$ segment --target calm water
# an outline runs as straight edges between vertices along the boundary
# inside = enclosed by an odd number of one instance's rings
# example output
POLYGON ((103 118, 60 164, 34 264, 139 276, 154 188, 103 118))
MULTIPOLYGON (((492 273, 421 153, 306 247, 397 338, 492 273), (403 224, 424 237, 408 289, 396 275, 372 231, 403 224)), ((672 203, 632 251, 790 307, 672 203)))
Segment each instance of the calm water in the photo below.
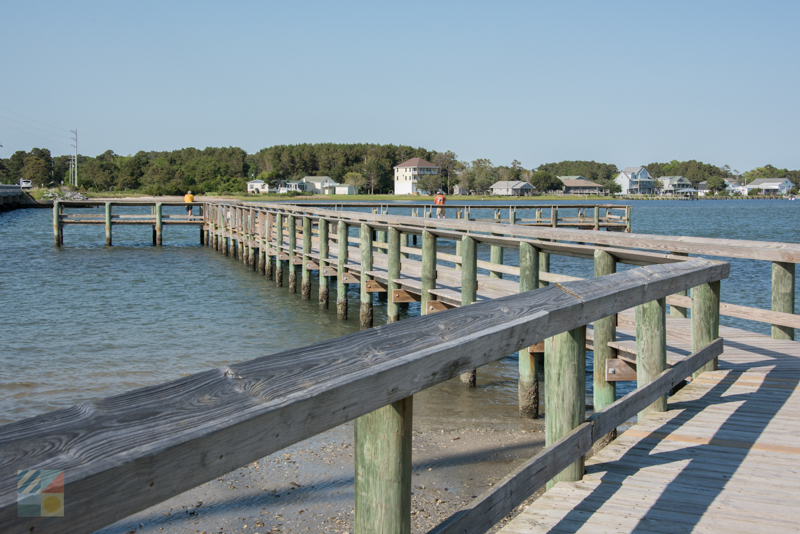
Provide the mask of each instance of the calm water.
MULTIPOLYGON (((53 247, 51 210, 19 210, 0 214, 0 424, 92 399, 172 379, 208 368, 262 356, 357 331, 357 309, 348 321, 337 321, 335 309, 320 311, 314 299, 309 303, 232 260, 199 245, 197 228, 166 227, 163 248, 150 247, 150 227, 114 227, 114 247, 104 247, 104 227, 67 227, 63 249, 53 247)), ((800 240, 800 201, 712 201, 690 202, 653 201, 633 203, 633 232, 792 242, 800 240)), ((516 410, 516 359, 508 358, 479 371, 479 388, 469 391, 451 382, 421 396, 414 411, 434 413, 444 408, 469 411, 492 405, 492 416, 512 417, 516 410)), ((770 308, 770 263, 732 259, 732 277, 722 284, 723 301, 770 308)), ((551 271, 591 277, 593 264, 587 260, 552 257, 551 271)), ((768 325, 724 318, 723 323, 768 333, 768 325)), ((385 302, 375 298, 375 324, 385 323, 385 302)), ((493 212, 473 210, 473 218, 492 218, 493 212)), ((518 264, 518 257, 506 250, 505 263, 518 264)), ((454 253, 454 243, 443 242, 440 251, 454 253)), ((411 316, 420 313, 417 304, 402 312, 411 316)), ((482 259, 488 259, 488 249, 480 251, 482 259)), ((351 302, 359 299, 353 286, 351 302)))

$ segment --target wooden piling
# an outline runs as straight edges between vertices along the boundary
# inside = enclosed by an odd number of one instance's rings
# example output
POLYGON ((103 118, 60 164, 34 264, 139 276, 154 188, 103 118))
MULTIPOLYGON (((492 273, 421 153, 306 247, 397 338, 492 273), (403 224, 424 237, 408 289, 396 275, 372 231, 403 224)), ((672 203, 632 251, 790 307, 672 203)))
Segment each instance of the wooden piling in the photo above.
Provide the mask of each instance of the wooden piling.
POLYGON ((53 219, 54 241, 55 246, 58 247, 62 246, 63 242, 63 231, 62 216, 63 206, 57 199, 53 204, 53 219))
POLYGON ((303 232, 303 256, 301 288, 301 298, 305 300, 310 300, 311 288, 310 272, 307 265, 310 260, 310 256, 312 241, 312 221, 310 217, 304 215, 302 224, 303 232))
POLYGON ((319 305, 320 309, 328 309, 329 305, 329 277, 323 274, 323 269, 328 265, 326 261, 329 256, 329 225, 327 220, 320 218, 318 222, 319 234, 319 305))
MULTIPOLYGON (((467 235, 462 237, 462 260, 461 305, 466 306, 471 304, 477 300, 477 244, 474 238, 467 235)), ((476 370, 474 369, 460 374, 460 380, 462 384, 468 387, 476 387, 476 370)))
POLYGON ((267 244, 268 242, 266 238, 266 214, 260 211, 257 216, 258 232, 259 237, 258 244, 257 272, 261 274, 265 274, 267 257, 266 252, 267 244))
MULTIPOLYGON (((772 262, 772 311, 794 314, 795 310, 795 263, 772 262)), ((795 340, 795 329, 791 327, 772 325, 771 334, 772 339, 787 340, 795 340)))
POLYGON ((391 296, 394 290, 399 288, 395 280, 400 278, 401 274, 401 257, 400 253, 401 243, 401 234, 397 229, 389 227, 388 236, 388 271, 387 275, 388 281, 387 293, 389 296, 387 304, 387 324, 395 322, 399 320, 399 307, 391 296))
POLYGON ((355 518, 354 533, 359 534, 409 534, 411 526, 411 486, 413 397, 408 397, 356 419, 354 426, 355 446, 355 518))
MULTIPOLYGON (((545 342, 545 406, 546 448, 551 446, 585 421, 585 327, 580 327, 548 338, 545 342)), ((551 489, 557 481, 580 481, 584 470, 584 457, 575 462, 547 483, 547 490, 551 489)))
MULTIPOLYGON (((720 285, 719 281, 700 285, 692 289, 691 327, 692 351, 696 352, 712 341, 719 337, 720 285)), ((692 377, 696 377, 704 372, 718 370, 718 358, 716 358, 694 373, 692 377)))
MULTIPOLYGON (((550 254, 546 252, 539 251, 539 266, 540 272, 550 272, 550 254)), ((541 276, 539 279, 539 287, 546 287, 549 283, 541 279, 541 276)))
POLYGON ((344 281, 344 276, 348 255, 348 224, 340 220, 338 223, 338 239, 337 243, 338 247, 337 262, 337 318, 346 320, 348 316, 348 309, 347 286, 344 281))
MULTIPOLYGON (((616 382, 606 382, 606 361, 616 357, 616 350, 610 347, 607 343, 616 341, 616 332, 617 314, 609 316, 594 321, 593 360, 594 371, 593 376, 593 398, 595 411, 601 410, 616 401, 616 382)), ((616 273, 616 258, 604 250, 595 249, 594 254, 594 277, 600 277, 616 273)), ((611 435, 610 439, 616 437, 611 435)))
MULTIPOLYGON (((667 367, 666 332, 666 300, 663 298, 636 306, 635 312, 636 332, 636 362, 637 386, 641 388, 659 376, 667 367)), ((640 422, 649 412, 662 412, 667 410, 667 395, 663 395, 652 404, 642 410, 637 414, 640 422)))
MULTIPOLYGON (((539 386, 538 379, 539 371, 537 358, 527 347, 519 351, 519 376, 518 391, 519 411, 520 417, 536 419, 539 415, 539 386)), ((520 293, 530 291, 538 288, 539 268, 539 250, 531 244, 523 242, 520 245, 520 266, 519 289, 520 293)))
POLYGON ((373 234, 372 229, 369 225, 362 223, 360 227, 360 251, 361 259, 360 282, 360 327, 362 330, 372 328, 373 324, 373 310, 372 293, 367 291, 367 281, 373 279, 368 273, 373 269, 373 243, 372 238, 373 234))
POLYGON ((266 220, 266 226, 264 238, 265 240, 267 252, 265 256, 265 269, 264 273, 266 278, 271 280, 273 276, 273 262, 272 257, 268 252, 271 247, 274 222, 274 213, 268 212, 266 220))
POLYGON ((156 224, 155 226, 156 230, 156 246, 161 246, 163 241, 163 231, 162 208, 162 203, 158 202, 155 206, 156 224))
POLYGON ((276 216, 275 233, 276 231, 275 246, 275 279, 276 287, 282 287, 283 281, 283 262, 280 257, 282 251, 283 233, 283 215, 279 212, 276 216))
POLYGON ((105 202, 105 242, 106 246, 112 246, 112 206, 110 202, 105 202))
POLYGON ((293 260, 296 253, 296 220, 294 215, 289 215, 287 219, 288 238, 289 258, 288 262, 289 278, 289 292, 294 293, 296 292, 297 283, 296 274, 296 267, 293 260))
POLYGON ((595 231, 599 231, 600 227, 599 206, 594 206, 593 226, 593 230, 595 231))
MULTIPOLYGON (((491 263, 503 265, 503 247, 499 245, 491 245, 490 254, 490 259, 491 263)), ((502 273, 498 272, 490 271, 490 278, 502 278, 502 273)))
POLYGON ((422 262, 421 285, 421 315, 427 315, 427 302, 430 300, 435 300, 435 297, 430 291, 436 287, 436 264, 437 242, 436 235, 424 229, 422 235, 422 262))

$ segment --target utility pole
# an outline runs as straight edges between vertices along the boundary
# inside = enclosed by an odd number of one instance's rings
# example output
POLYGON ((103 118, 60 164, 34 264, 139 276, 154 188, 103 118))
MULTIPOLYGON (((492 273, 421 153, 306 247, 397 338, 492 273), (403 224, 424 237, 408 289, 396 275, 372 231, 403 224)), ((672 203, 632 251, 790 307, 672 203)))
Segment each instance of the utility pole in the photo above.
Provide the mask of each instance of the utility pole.
POLYGON ((77 134, 77 130, 70 130, 74 135, 73 139, 75 144, 71 145, 75 148, 74 163, 74 177, 73 184, 76 188, 78 185, 78 145, 77 134))

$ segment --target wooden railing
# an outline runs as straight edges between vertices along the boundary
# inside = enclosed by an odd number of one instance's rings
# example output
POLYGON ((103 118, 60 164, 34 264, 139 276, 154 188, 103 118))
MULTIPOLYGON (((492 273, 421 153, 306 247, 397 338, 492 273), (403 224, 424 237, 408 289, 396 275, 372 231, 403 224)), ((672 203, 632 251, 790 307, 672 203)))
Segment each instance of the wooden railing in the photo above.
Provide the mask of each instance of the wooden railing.
MULTIPOLYGON (((415 393, 547 338, 553 349, 545 372, 560 374, 548 383, 570 383, 582 389, 582 374, 573 361, 586 350, 578 338, 586 325, 635 306, 649 308, 675 292, 697 287, 712 288, 728 275, 729 265, 698 258, 676 263, 650 266, 588 280, 555 284, 525 293, 478 303, 428 317, 413 318, 321 343, 201 373, 0 427, 0 525, 8 532, 90 532, 323 431, 356 418, 356 532, 407 532, 410 524, 411 398, 415 393), (69 502, 64 518, 17 517, 16 471, 20 469, 65 469, 65 497, 69 502), (382 439, 381 453, 364 454, 372 440, 382 439), (385 444, 386 434, 401 437, 385 444)), ((558 440, 523 472, 451 519, 441 530, 448 532, 474 532, 507 513, 535 485, 554 478, 576 476, 569 466, 580 462, 591 442, 636 411, 641 411, 667 393, 671 387, 719 354, 720 342, 715 343, 713 297, 700 306, 695 295, 693 315, 698 323, 696 354, 665 373, 665 348, 645 351, 639 356, 653 373, 642 391, 623 399, 583 424, 584 401, 563 394, 565 405, 554 399, 548 409, 548 437, 558 440)), ((664 324, 663 303, 651 321, 656 333, 664 324)))

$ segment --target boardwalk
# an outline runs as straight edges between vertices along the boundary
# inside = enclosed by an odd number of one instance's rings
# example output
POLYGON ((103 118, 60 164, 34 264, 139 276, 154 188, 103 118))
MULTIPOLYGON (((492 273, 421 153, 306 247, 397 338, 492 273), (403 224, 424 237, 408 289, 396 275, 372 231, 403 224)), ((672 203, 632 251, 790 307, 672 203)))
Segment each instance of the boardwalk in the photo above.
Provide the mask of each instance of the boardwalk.
MULTIPOLYGON (((585 478, 579 482, 561 482, 500 531, 505 534, 638 532, 669 533, 701 532, 718 533, 800 532, 800 469, 797 462, 800 457, 800 388, 800 342, 778 340, 732 328, 720 327, 726 346, 717 371, 706 372, 670 399, 668 412, 650 414, 587 462, 585 478)), ((671 320, 669 341, 674 353, 680 353, 681 338, 685 337, 688 320, 671 320)))

